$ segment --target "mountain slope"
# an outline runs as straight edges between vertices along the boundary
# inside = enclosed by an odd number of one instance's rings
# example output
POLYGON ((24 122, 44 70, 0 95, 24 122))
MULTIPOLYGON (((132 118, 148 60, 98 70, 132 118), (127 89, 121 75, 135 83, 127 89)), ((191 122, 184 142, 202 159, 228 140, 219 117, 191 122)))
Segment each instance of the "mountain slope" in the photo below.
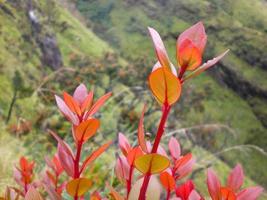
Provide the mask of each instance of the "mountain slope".
MULTIPOLYGON (((172 58, 175 58, 175 41, 178 34, 201 19, 207 28, 208 38, 208 45, 206 49, 205 58, 211 58, 229 47, 231 51, 221 63, 208 74, 212 76, 204 75, 185 85, 184 95, 176 109, 172 124, 176 128, 188 127, 205 124, 222 124, 230 127, 235 133, 234 139, 228 131, 221 131, 219 135, 224 135, 227 141, 225 145, 223 136, 219 136, 218 144, 225 147, 235 145, 254 144, 266 149, 267 134, 266 129, 266 93, 267 78, 266 65, 267 39, 266 29, 267 25, 266 18, 266 3, 260 0, 246 1, 242 0, 234 1, 221 1, 209 0, 201 1, 187 0, 177 1, 173 0, 163 1, 130 1, 111 0, 107 1, 93 1, 77 0, 77 7, 84 16, 91 22, 90 27, 113 47, 117 49, 119 54, 133 63, 135 70, 140 71, 135 77, 143 76, 142 71, 148 73, 155 62, 155 57, 151 42, 146 31, 146 26, 152 26, 159 31, 172 58)), ((248 172, 253 178, 266 186, 266 172, 263 166, 267 164, 266 155, 253 150, 251 154, 247 155, 238 151, 231 152, 231 159, 228 154, 220 157, 232 165, 237 162, 242 162, 248 172), (257 171, 253 167, 257 165, 257 171)), ((206 134, 204 130, 199 130, 199 138, 206 134)), ((208 138, 204 144, 209 143, 213 143, 208 138)))

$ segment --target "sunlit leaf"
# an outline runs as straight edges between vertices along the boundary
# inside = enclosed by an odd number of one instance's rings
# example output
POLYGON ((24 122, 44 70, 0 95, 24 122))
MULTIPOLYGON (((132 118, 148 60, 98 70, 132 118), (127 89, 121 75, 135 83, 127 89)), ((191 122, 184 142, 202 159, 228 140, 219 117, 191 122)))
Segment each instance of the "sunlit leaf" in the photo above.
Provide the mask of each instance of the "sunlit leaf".
POLYGON ((75 129, 75 137, 77 141, 81 141, 84 142, 91 138, 97 131, 100 125, 100 121, 96 119, 91 118, 81 123, 73 129, 75 129))
POLYGON ((73 197, 79 197, 85 194, 90 188, 93 182, 88 179, 84 178, 77 178, 79 179, 74 179, 67 183, 66 188, 67 193, 73 197))
POLYGON ((188 39, 193 42, 196 47, 198 48, 201 53, 203 53, 203 51, 206 45, 207 39, 207 35, 206 35, 204 26, 202 22, 199 22, 189 28, 179 35, 177 42, 178 47, 184 40, 188 39))
POLYGON ((155 174, 163 171, 167 168, 169 167, 170 162, 168 158, 159 154, 154 153, 152 154, 148 154, 141 156, 140 156, 136 159, 135 160, 134 164, 137 169, 144 174, 147 173, 155 174))
POLYGON ((87 96, 88 92, 86 86, 84 84, 80 84, 75 90, 73 94, 73 97, 79 104, 80 105, 84 102, 87 96))
POLYGON ((144 123, 143 125, 144 121, 144 114, 146 109, 146 105, 145 104, 139 121, 138 130, 138 141, 140 146, 144 152, 148 153, 147 147, 146 144, 145 138, 144 123))
POLYGON ((126 157, 131 149, 132 149, 128 140, 126 137, 123 133, 119 133, 118 136, 118 140, 119 146, 122 152, 126 157))
POLYGON ((180 157, 181 151, 180 145, 177 139, 173 137, 171 137, 171 139, 169 141, 168 145, 171 156, 175 159, 178 159, 180 157))
POLYGON ((72 96, 65 92, 63 94, 64 100, 66 104, 70 109, 70 110, 78 115, 81 115, 81 111, 78 103, 72 96))
POLYGON ((190 40, 187 39, 178 47, 177 52, 177 59, 179 66, 183 68, 184 66, 186 69, 187 70, 193 70, 197 68, 201 64, 202 60, 202 56, 200 51, 199 50, 190 40))
POLYGON ((112 141, 111 141, 109 142, 108 142, 103 145, 93 152, 91 155, 87 157, 83 163, 81 170, 81 172, 89 165, 98 157, 112 144, 112 141))
POLYGON ((173 177, 167 172, 165 171, 166 172, 162 172, 160 175, 160 180, 162 184, 167 191, 171 191, 175 189, 175 181, 173 177))
POLYGON ((149 85, 153 94, 156 98, 161 104, 167 103, 170 105, 174 104, 179 98, 181 93, 181 86, 180 82, 176 76, 175 76, 170 72, 161 67, 151 73, 149 77, 149 85))

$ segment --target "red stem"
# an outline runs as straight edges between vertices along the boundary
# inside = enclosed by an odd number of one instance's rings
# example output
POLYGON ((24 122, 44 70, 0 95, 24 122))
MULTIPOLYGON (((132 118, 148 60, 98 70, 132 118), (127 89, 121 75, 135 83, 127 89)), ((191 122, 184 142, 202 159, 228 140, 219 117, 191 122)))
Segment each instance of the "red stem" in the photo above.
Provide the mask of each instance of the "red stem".
POLYGON ((167 193, 166 200, 169 200, 170 196, 170 190, 168 188, 167 193))
POLYGON ((138 200, 146 200, 146 193, 149 182, 151 175, 151 174, 149 171, 145 176, 143 182, 142 187, 141 187, 138 200))
POLYGON ((132 178, 133 173, 134 169, 134 167, 132 164, 130 167, 129 178, 129 180, 127 182, 127 200, 129 195, 129 194, 131 190, 132 178))
POLYGON ((188 67, 181 67, 181 70, 180 70, 178 78, 181 80, 183 76, 186 71, 186 68, 188 67))
MULTIPOLYGON (((77 144, 77 148, 76 155, 74 161, 74 177, 72 178, 76 179, 80 177, 80 172, 79 165, 81 154, 82 147, 83 143, 82 142, 78 142, 77 144)), ((78 200, 79 199, 77 195, 76 197, 75 195, 74 200, 78 200)))
MULTIPOLYGON (((166 123, 168 117, 169 111, 170 113, 171 106, 166 103, 163 106, 163 113, 161 117, 160 123, 159 124, 158 129, 151 153, 156 153, 162 136, 164 132, 165 123, 166 123)), ((149 182, 151 175, 150 171, 149 173, 146 173, 142 186, 140 190, 140 192, 138 200, 145 200, 146 198, 146 193, 149 182)))

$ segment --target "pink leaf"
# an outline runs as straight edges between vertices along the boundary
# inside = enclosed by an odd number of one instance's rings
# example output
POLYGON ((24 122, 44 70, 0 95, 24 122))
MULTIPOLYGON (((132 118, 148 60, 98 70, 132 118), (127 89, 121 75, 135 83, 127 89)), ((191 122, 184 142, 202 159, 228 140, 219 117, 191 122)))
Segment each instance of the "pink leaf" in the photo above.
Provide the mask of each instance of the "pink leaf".
POLYGON ((178 47, 184 40, 188 39, 191 40, 194 44, 199 50, 202 54, 206 45, 207 39, 207 35, 206 35, 204 26, 202 22, 199 22, 197 23, 186 30, 182 33, 180 35, 178 38, 177 43, 178 47))
POLYGON ((115 171, 116 175, 119 180, 124 181, 128 179, 129 177, 129 175, 130 167, 126 158, 127 157, 121 156, 119 156, 116 162, 115 171))
POLYGON ((227 186, 230 188, 234 191, 235 191, 239 190, 243 183, 244 177, 242 166, 239 163, 231 172, 229 176, 228 175, 227 186))
POLYGON ((74 163, 72 155, 71 155, 67 152, 65 147, 60 144, 62 143, 58 143, 58 147, 57 151, 59 160, 62 166, 65 171, 69 176, 73 177, 74 173, 74 163))
POLYGON ((216 57, 210 60, 209 60, 201 66, 187 76, 182 80, 183 82, 191 78, 195 77, 201 73, 214 65, 226 55, 229 51, 229 49, 227 50, 223 53, 216 57))
POLYGON ((220 182, 216 175, 213 171, 212 169, 208 169, 207 176, 207 180, 208 190, 210 195, 212 199, 213 200, 221 200, 221 195, 220 191, 221 187, 220 182))
POLYGON ((81 105, 83 103, 87 96, 88 92, 86 86, 84 84, 80 84, 75 90, 73 96, 76 101, 81 105))
POLYGON ((175 159, 179 159, 181 152, 180 144, 179 143, 176 138, 172 137, 171 138, 168 145, 170 152, 171 156, 175 159))
POLYGON ((260 195, 263 191, 263 188, 258 186, 254 186, 256 187, 250 187, 241 191, 242 192, 238 193, 237 198, 237 200, 256 200, 260 195))
POLYGON ((124 155, 127 156, 129 152, 131 149, 131 147, 128 140, 123 133, 119 133, 118 138, 119 147, 124 155))
POLYGON ((165 68, 171 69, 170 62, 170 61, 168 57, 167 52, 161 38, 159 34, 155 29, 148 27, 149 32, 153 42, 155 51, 159 61, 162 67, 167 67, 165 68))
POLYGON ((62 113, 69 121, 75 125, 78 125, 79 121, 77 117, 69 108, 61 98, 56 95, 55 96, 56 102, 59 109, 62 113))
POLYGON ((25 200, 43 200, 43 199, 40 194, 34 187, 30 187, 28 191, 25 196, 25 200))
POLYGON ((189 161, 182 165, 177 169, 176 174, 177 172, 179 176, 177 178, 181 179, 189 174, 192 170, 195 163, 195 159, 190 159, 189 161))

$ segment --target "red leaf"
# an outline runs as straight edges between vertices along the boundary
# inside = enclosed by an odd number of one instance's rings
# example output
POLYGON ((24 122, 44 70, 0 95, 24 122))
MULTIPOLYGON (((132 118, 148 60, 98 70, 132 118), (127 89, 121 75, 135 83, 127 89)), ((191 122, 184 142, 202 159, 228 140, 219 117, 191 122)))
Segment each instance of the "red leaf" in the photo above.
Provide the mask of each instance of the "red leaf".
POLYGON ((230 188, 234 191, 235 191, 239 190, 242 185, 244 180, 244 176, 242 167, 239 163, 231 172, 229 176, 228 175, 227 186, 230 188))
POLYGON ((214 172, 210 169, 208 169, 207 176, 207 180, 208 190, 210 195, 212 199, 213 200, 221 200, 221 194, 220 189, 221 191, 221 185, 219 180, 214 172))
POLYGON ((73 97, 68 94, 69 93, 64 92, 63 94, 64 100, 66 104, 70 109, 73 113, 75 113, 80 116, 81 114, 81 110, 78 103, 73 97))
POLYGON ((93 98, 94 94, 92 90, 90 93, 89 91, 89 93, 81 105, 81 111, 83 112, 90 109, 92 105, 93 101, 93 98))
POLYGON ((93 136, 94 136, 98 129, 100 125, 100 121, 96 119, 92 118, 85 121, 84 121, 74 128, 75 135, 75 139, 80 142, 85 142, 93 136))
POLYGON ((61 165, 65 171, 69 176, 73 177, 74 173, 74 163, 73 156, 67 152, 66 148, 65 148, 60 144, 62 143, 58 143, 58 147, 57 152, 59 160, 61 164, 61 165))
POLYGON ((160 176, 160 180, 162 184, 167 191, 171 191, 175 189, 175 181, 174 179, 169 173, 165 171, 166 172, 161 173, 160 176))

